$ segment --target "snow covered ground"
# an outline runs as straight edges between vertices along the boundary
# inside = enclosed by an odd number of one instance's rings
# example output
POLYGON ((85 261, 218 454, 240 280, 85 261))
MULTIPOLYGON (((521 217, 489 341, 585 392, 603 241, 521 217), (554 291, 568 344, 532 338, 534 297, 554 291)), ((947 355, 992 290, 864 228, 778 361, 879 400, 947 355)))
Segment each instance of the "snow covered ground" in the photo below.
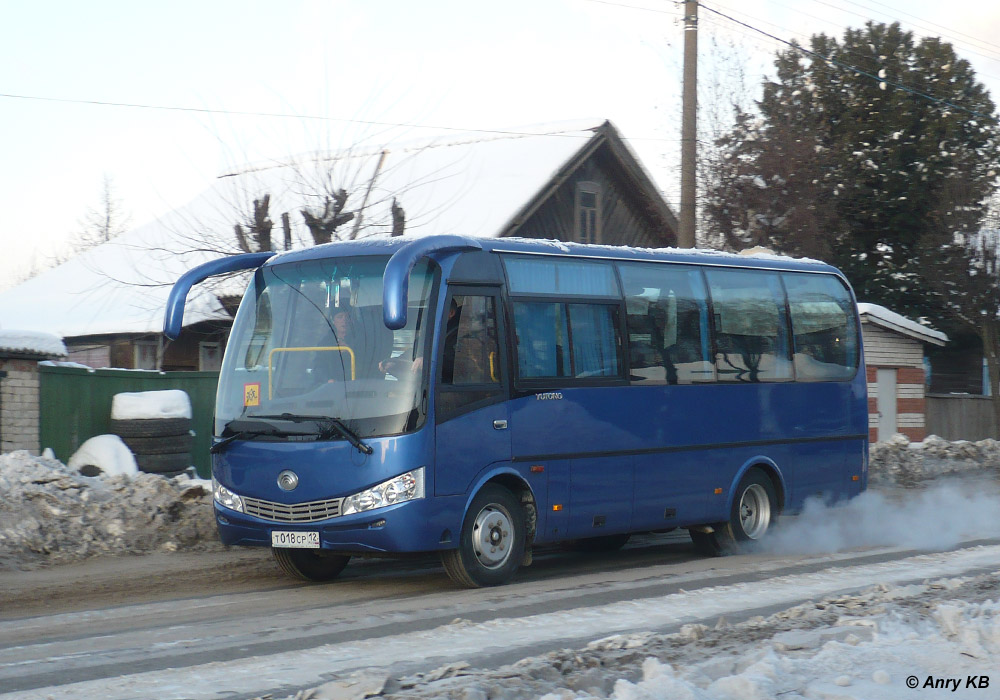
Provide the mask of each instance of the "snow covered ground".
MULTIPOLYGON (((775 574, 751 554, 744 565, 760 571, 760 581, 703 586, 652 597, 639 585, 627 601, 481 622, 459 618, 443 626, 277 654, 99 680, 8 695, 12 698, 69 697, 246 698, 266 687, 312 688, 289 696, 304 700, 360 698, 370 694, 391 698, 517 699, 721 700, 777 698, 839 700, 954 697, 1000 698, 1000 479, 1000 446, 996 442, 952 443, 932 439, 916 446, 901 440, 872 447, 872 490, 850 503, 833 507, 813 502, 800 517, 786 518, 767 545, 765 553, 803 557, 823 565, 819 572, 775 574), (489 663, 490 656, 516 654, 522 648, 526 658, 507 666, 489 663), (883 562, 852 562, 859 550, 892 558, 883 562), (537 648, 568 648, 539 655, 537 648)), ((0 567, 23 568, 115 551, 215 547, 208 493, 199 482, 150 476, 83 477, 55 461, 14 452, 0 458, 0 567)))

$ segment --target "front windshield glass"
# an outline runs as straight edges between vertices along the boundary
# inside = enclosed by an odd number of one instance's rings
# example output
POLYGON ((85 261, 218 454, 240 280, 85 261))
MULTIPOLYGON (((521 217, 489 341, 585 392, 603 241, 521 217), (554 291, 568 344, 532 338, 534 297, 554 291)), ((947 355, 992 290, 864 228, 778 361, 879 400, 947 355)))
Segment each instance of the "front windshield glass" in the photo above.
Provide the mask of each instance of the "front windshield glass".
POLYGON ((403 329, 392 331, 384 326, 382 308, 383 275, 389 256, 366 256, 349 258, 315 260, 262 267, 256 273, 236 316, 221 371, 216 408, 215 434, 221 436, 233 433, 225 428, 232 420, 285 414, 336 417, 362 438, 412 431, 424 422, 426 371, 423 361, 430 330, 428 309, 436 276, 426 261, 416 265, 410 275, 407 323, 403 329))

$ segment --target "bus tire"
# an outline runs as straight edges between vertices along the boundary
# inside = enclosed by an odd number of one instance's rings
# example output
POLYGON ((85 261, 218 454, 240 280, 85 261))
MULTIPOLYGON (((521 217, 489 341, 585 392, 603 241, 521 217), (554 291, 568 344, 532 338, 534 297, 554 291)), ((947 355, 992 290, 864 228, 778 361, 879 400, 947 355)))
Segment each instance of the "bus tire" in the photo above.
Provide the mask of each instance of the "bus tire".
POLYGON ((750 544, 760 541, 777 521, 777 496, 772 482, 760 469, 752 468, 742 478, 737 488, 728 522, 715 524, 711 533, 690 529, 690 535, 695 546, 701 553, 711 556, 719 556, 745 551, 750 544))
POLYGON ((442 563, 448 575, 455 583, 468 588, 475 588, 500 585, 509 581, 518 569, 524 556, 526 527, 523 509, 517 498, 507 489, 495 484, 487 484, 475 497, 466 515, 457 549, 446 550, 441 553, 442 563))
POLYGON ((290 577, 312 582, 325 582, 335 579, 345 568, 350 558, 346 555, 331 554, 311 549, 272 548, 273 557, 281 570, 290 577))

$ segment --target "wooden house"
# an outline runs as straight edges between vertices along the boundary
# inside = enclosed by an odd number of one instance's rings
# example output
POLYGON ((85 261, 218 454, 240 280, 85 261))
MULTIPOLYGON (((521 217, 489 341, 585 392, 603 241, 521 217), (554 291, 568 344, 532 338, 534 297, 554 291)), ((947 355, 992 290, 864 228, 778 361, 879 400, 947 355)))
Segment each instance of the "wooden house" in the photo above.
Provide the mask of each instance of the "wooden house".
POLYGON ((24 327, 52 333, 64 339, 71 360, 94 367, 181 370, 218 370, 231 322, 247 278, 195 287, 188 299, 182 336, 169 344, 159 334, 169 286, 187 270, 207 260, 250 249, 282 250, 316 243, 315 223, 342 220, 332 238, 404 235, 413 237, 442 233, 487 237, 522 237, 660 248, 676 244, 677 219, 640 162, 610 122, 598 123, 547 126, 516 132, 478 133, 386 148, 311 155, 286 162, 246 167, 220 177, 209 190, 189 204, 0 294, 0 327, 24 327), (340 203, 335 187, 357 185, 340 203), (234 227, 253 234, 240 241, 234 227))

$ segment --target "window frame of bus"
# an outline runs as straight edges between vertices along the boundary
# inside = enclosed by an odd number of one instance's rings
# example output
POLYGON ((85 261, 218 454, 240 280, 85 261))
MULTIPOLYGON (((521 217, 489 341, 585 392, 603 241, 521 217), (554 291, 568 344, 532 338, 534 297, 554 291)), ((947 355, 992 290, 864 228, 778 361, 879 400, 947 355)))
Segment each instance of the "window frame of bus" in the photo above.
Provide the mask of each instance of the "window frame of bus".
POLYGON ((473 286, 467 285, 447 285, 443 316, 439 321, 441 342, 437 354, 437 366, 433 379, 435 387, 435 424, 443 423, 470 412, 507 401, 510 393, 510 376, 507 357, 509 347, 504 316, 505 312, 501 289, 496 285, 473 286), (445 345, 445 335, 447 331, 447 313, 455 296, 475 296, 492 298, 494 302, 494 321, 496 325, 498 358, 497 367, 500 375, 498 383, 444 384, 443 377, 445 345), (444 408, 441 397, 445 394, 476 393, 485 392, 491 394, 482 399, 451 408, 444 408))
POLYGON ((839 275, 828 272, 814 272, 794 270, 779 270, 778 273, 785 296, 787 320, 789 328, 790 348, 792 356, 792 365, 794 381, 802 383, 849 382, 856 376, 861 366, 861 358, 863 341, 860 326, 857 315, 857 302, 847 281, 839 275), (832 278, 843 290, 849 303, 854 311, 853 315, 849 310, 845 310, 849 327, 853 334, 853 346, 852 365, 843 366, 849 370, 849 374, 844 377, 823 378, 809 377, 800 377, 795 364, 795 356, 797 351, 795 326, 792 314, 792 298, 788 291, 786 280, 788 276, 800 276, 810 279, 819 277, 832 278))
MULTIPOLYGON (((702 270, 705 282, 705 288, 710 300, 710 321, 712 336, 713 360, 715 367, 716 382, 720 384, 737 385, 741 384, 788 383, 797 381, 794 372, 792 330, 788 295, 779 270, 767 268, 758 268, 734 265, 730 266, 714 265, 702 270), (788 377, 767 377, 753 381, 737 379, 723 379, 718 362, 720 351, 719 339, 722 334, 716 323, 717 318, 716 307, 717 300, 713 294, 711 275, 714 271, 721 274, 732 273, 747 273, 766 281, 768 274, 772 276, 776 288, 781 294, 781 304, 774 304, 783 321, 778 327, 783 327, 785 338, 785 354, 784 361, 788 363, 788 377)), ((776 290, 772 288, 772 295, 776 290)))
POLYGON ((628 363, 628 380, 631 385, 648 387, 657 386, 678 386, 701 385, 719 383, 716 361, 716 334, 714 328, 714 307, 705 272, 706 265, 671 261, 636 259, 615 260, 615 268, 619 277, 619 283, 623 293, 624 316, 623 321, 625 350, 628 363), (670 383, 665 380, 644 380, 631 378, 633 369, 631 365, 632 345, 628 332, 628 296, 625 292, 625 284, 622 275, 622 268, 633 264, 640 266, 663 266, 669 269, 692 271, 697 275, 704 295, 700 300, 705 304, 707 338, 705 340, 709 354, 707 361, 711 369, 711 376, 701 380, 670 383))
MULTIPOLYGON (((505 280, 503 301, 510 328, 507 340, 509 363, 512 369, 513 389, 515 395, 531 394, 543 389, 597 386, 625 386, 629 385, 627 364, 628 358, 625 346, 625 311, 621 283, 614 259, 599 258, 545 253, 530 253, 518 251, 500 254, 505 280), (614 322, 617 368, 617 373, 613 375, 597 375, 588 377, 556 376, 522 377, 518 349, 518 333, 514 306, 517 302, 560 304, 565 307, 571 304, 580 304, 610 307, 618 314, 614 322), (593 264, 609 270, 614 293, 600 294, 580 294, 556 290, 552 292, 529 292, 517 291, 511 281, 509 261, 542 259, 563 262, 576 262, 593 264)), ((572 333, 567 312, 567 328, 572 339, 572 333)), ((568 352, 572 356, 572 340, 568 352)))

